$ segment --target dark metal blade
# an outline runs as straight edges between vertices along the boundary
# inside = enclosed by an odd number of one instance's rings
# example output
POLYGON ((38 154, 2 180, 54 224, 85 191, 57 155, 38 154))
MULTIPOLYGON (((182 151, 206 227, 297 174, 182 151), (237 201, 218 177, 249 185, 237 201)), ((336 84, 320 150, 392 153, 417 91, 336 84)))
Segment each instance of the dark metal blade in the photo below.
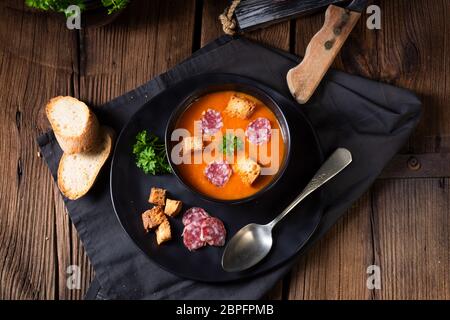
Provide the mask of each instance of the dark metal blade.
POLYGON ((366 8, 368 0, 354 0, 345 8, 352 11, 361 12, 366 8))
POLYGON ((235 14, 238 25, 240 31, 247 31, 262 27, 288 19, 310 14, 318 11, 332 4, 348 3, 348 1, 342 0, 242 0, 236 9, 235 14))

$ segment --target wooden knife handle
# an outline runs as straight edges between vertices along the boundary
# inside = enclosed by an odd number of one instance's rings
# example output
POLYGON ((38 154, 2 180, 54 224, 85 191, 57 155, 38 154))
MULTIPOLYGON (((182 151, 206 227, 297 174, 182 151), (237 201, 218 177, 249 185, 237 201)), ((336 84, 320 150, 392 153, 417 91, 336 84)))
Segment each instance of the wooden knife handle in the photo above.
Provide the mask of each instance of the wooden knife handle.
POLYGON ((296 100, 301 104, 306 103, 312 95, 334 60, 345 41, 357 22, 361 14, 357 12, 348 10, 331 4, 326 11, 324 24, 321 29, 311 40, 307 47, 304 58, 300 64, 290 70, 287 75, 287 81, 290 91, 296 100))

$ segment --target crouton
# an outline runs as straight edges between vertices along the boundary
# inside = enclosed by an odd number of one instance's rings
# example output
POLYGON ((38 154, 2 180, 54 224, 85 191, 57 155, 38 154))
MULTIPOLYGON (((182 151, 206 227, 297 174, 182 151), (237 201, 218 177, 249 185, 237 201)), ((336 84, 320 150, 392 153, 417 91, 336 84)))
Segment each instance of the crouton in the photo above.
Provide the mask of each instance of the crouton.
POLYGON ((234 95, 230 98, 230 99, 227 106, 224 111, 226 113, 231 117, 233 117, 243 119, 248 119, 252 114, 256 107, 256 103, 248 99, 234 95))
POLYGON ((166 200, 166 205, 164 211, 165 214, 169 216, 174 217, 181 211, 182 206, 182 202, 177 200, 167 199, 166 200))
POLYGON ((161 188, 151 188, 151 191, 148 202, 156 205, 163 206, 165 205, 166 190, 161 188))
POLYGON ((156 206, 151 209, 146 211, 142 214, 142 219, 144 228, 147 232, 157 227, 163 222, 165 218, 164 211, 162 206, 156 206))
POLYGON ((156 230, 156 238, 158 245, 169 240, 171 240, 171 229, 169 221, 167 218, 164 218, 163 222, 160 224, 156 230))
POLYGON ((245 184, 249 185, 253 184, 256 179, 260 175, 261 169, 257 162, 249 158, 242 157, 237 160, 237 162, 235 166, 235 170, 239 175, 241 179, 245 184))
POLYGON ((195 136, 191 137, 185 137, 183 140, 182 153, 185 154, 191 154, 189 153, 195 152, 202 151, 203 147, 203 141, 202 137, 195 136))

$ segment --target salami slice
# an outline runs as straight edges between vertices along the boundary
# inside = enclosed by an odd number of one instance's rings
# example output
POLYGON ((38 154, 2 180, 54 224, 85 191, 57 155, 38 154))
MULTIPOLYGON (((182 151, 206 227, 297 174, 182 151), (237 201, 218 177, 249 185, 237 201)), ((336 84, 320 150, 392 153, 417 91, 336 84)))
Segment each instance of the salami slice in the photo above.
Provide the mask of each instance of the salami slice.
POLYGON ((185 226, 183 233, 183 242, 186 248, 191 251, 198 249, 206 245, 205 241, 201 240, 201 228, 199 223, 195 222, 189 224, 185 226))
POLYGON ((254 120, 247 126, 245 134, 247 138, 251 143, 259 145, 260 144, 265 143, 269 141, 271 136, 271 125, 269 119, 260 117, 254 120))
POLYGON ((203 134, 209 135, 213 135, 221 129, 223 125, 223 120, 220 112, 213 109, 208 109, 202 113, 201 123, 202 125, 202 130, 203 134))
POLYGON ((182 222, 185 226, 192 223, 209 217, 209 214, 203 209, 199 207, 192 207, 185 212, 182 219, 182 222))
POLYGON ((212 246, 223 246, 225 243, 226 234, 226 230, 221 220, 217 218, 213 217, 208 217, 210 218, 203 219, 200 224, 201 233, 200 234, 200 240, 203 241, 212 246))
POLYGON ((204 174, 209 181, 213 184, 218 187, 225 185, 228 181, 232 173, 232 169, 228 162, 224 160, 225 161, 219 160, 217 160, 212 162, 205 168, 204 173, 204 174))

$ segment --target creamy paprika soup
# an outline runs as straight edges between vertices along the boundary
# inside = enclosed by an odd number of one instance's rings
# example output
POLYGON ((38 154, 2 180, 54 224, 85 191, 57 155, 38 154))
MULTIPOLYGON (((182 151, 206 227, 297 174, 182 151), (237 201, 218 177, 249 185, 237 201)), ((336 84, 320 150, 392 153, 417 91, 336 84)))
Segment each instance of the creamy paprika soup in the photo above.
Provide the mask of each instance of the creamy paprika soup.
MULTIPOLYGON (((177 170, 183 181, 201 193, 212 198, 223 200, 234 200, 246 198, 254 194, 269 184, 275 176, 283 163, 285 155, 285 149, 282 132, 278 121, 271 109, 257 99, 244 93, 229 91, 224 91, 207 94, 194 101, 182 114, 175 125, 175 129, 186 129, 194 136, 194 124, 205 117, 205 112, 209 112, 211 117, 221 116, 220 123, 216 122, 213 126, 217 132, 211 141, 204 141, 202 147, 206 148, 210 143, 223 144, 227 129, 240 129, 245 132, 250 124, 258 123, 262 126, 270 122, 271 133, 277 130, 279 134, 271 134, 267 141, 261 142, 259 146, 266 144, 266 158, 272 159, 272 143, 278 147, 274 149, 278 158, 278 166, 273 174, 267 175, 259 174, 255 180, 250 183, 237 173, 234 163, 230 163, 232 170, 230 175, 224 177, 226 181, 223 185, 219 185, 207 177, 208 163, 204 161, 198 164, 190 163, 177 164, 177 170), (226 109, 232 97, 237 97, 250 102, 254 108, 250 115, 244 119, 231 115, 226 109)), ((237 136, 239 140, 235 149, 231 148, 231 152, 237 156, 239 148, 240 155, 250 156, 251 143, 248 136, 237 136)), ((257 157, 253 156, 254 164, 258 164, 261 169, 271 166, 272 162, 262 163, 260 153, 257 157)), ((224 172, 220 168, 210 172, 224 172)), ((223 155, 227 154, 227 150, 223 150, 223 155)))

